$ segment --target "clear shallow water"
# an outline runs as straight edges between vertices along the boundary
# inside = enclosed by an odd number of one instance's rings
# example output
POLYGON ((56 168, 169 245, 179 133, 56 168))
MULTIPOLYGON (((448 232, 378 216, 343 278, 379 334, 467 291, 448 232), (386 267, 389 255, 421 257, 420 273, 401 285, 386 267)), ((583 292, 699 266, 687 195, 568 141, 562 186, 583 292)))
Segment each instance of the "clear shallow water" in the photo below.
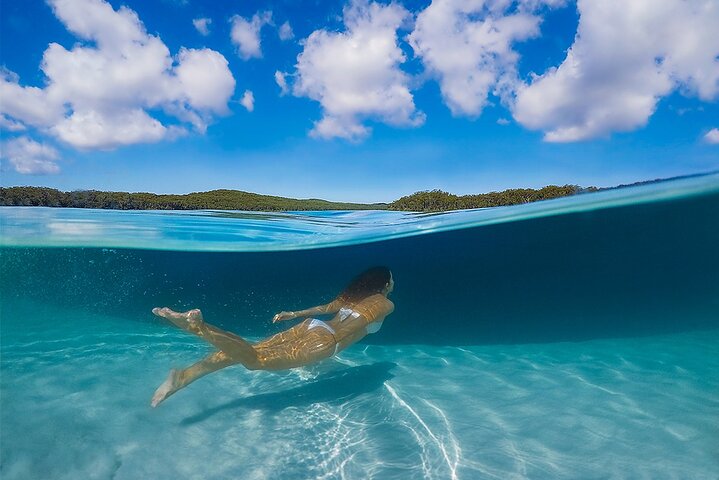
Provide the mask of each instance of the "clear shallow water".
POLYGON ((89 331, 52 322, 33 324, 39 330, 8 333, 3 346, 3 478, 469 478, 715 478, 717 464, 719 361, 716 354, 719 330, 670 335, 579 342, 502 346, 431 347, 418 345, 357 346, 341 354, 339 361, 283 374, 254 373, 237 366, 204 378, 153 411, 146 403, 169 365, 182 365, 210 350, 187 336, 152 324, 127 330, 125 319, 53 310, 46 316, 91 327, 89 331))
POLYGON ((0 475, 4 478, 550 478, 713 478, 719 470, 719 226, 719 189, 716 175, 516 207, 430 216, 377 212, 337 212, 284 216, 20 209, 1 209, 2 235, 0 293, 0 475), (147 404, 170 367, 186 366, 210 351, 208 346, 149 315, 152 306, 201 307, 208 321, 256 340, 280 329, 269 320, 278 309, 305 307, 330 299, 354 273, 372 264, 389 264, 396 279, 395 310, 379 333, 315 367, 274 374, 233 367, 201 379, 154 410, 147 404), (49 228, 51 222, 78 223, 99 226, 94 234, 73 236, 71 227, 49 228), (125 232, 155 230, 154 238, 139 234, 135 244, 125 232), (224 241, 253 238, 228 248, 224 241))

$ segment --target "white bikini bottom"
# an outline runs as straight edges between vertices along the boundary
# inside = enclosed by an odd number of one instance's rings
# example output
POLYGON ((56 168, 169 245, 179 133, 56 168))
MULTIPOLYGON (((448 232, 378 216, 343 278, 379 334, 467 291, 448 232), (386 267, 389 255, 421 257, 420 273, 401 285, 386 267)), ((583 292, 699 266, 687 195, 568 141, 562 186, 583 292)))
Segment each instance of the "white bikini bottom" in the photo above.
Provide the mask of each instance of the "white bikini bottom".
POLYGON ((335 339, 335 346, 334 353, 331 355, 333 356, 337 354, 339 347, 339 342, 337 342, 335 335, 336 333, 334 329, 329 325, 325 322, 321 320, 312 318, 308 326, 308 331, 314 328, 323 328, 327 330, 335 339))

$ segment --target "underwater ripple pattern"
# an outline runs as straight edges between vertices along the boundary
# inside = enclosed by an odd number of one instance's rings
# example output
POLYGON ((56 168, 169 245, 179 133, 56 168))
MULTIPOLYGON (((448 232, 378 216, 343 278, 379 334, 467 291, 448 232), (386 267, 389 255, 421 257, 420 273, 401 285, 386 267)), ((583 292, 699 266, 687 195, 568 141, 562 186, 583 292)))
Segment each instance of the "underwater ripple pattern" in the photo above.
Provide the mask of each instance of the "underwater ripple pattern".
POLYGON ((29 326, 45 325, 42 331, 5 327, 1 351, 3 366, 0 382, 2 436, 0 473, 4 479, 39 478, 304 478, 451 479, 498 478, 715 478, 719 469, 717 412, 719 405, 719 330, 647 337, 531 345, 455 347, 405 346, 357 346, 315 367, 278 374, 248 371, 236 366, 200 380, 153 411, 148 405, 150 396, 170 367, 188 364, 210 351, 206 345, 161 323, 140 325, 109 317, 57 312, 52 319, 29 319, 29 326), (93 326, 81 332, 73 327, 79 323, 93 326))

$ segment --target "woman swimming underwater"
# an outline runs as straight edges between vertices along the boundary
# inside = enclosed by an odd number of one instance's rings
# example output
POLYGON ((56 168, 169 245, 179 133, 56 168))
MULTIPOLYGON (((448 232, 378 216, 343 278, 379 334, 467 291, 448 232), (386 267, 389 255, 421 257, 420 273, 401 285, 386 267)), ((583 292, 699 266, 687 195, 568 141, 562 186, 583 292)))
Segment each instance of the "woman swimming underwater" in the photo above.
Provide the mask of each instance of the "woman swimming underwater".
POLYGON ((239 336, 205 323, 199 309, 181 313, 173 311, 168 308, 153 308, 153 313, 170 321, 176 326, 205 340, 216 347, 217 351, 187 368, 180 370, 171 370, 167 379, 156 391, 150 404, 155 407, 171 395, 203 376, 231 365, 240 364, 251 370, 283 370, 307 365, 333 356, 366 336, 379 330, 386 316, 393 312, 395 306, 387 297, 394 289, 394 281, 388 267, 374 267, 360 274, 330 303, 298 311, 280 312, 273 317, 273 322, 290 320, 295 318, 334 314, 333 318, 327 322, 314 318, 307 318, 301 323, 257 343, 250 343, 239 336))

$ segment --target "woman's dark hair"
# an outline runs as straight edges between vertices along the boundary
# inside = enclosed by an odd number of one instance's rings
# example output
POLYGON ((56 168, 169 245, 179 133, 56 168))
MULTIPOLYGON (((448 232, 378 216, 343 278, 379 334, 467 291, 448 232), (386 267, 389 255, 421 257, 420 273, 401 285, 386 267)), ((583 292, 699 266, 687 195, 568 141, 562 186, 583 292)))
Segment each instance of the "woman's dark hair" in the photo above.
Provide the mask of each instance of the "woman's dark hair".
POLYGON ((390 281, 391 277, 391 272, 387 267, 381 266, 376 266, 368 269, 355 277, 348 285, 337 297, 338 300, 349 302, 357 302, 374 294, 381 293, 382 291, 390 281))

